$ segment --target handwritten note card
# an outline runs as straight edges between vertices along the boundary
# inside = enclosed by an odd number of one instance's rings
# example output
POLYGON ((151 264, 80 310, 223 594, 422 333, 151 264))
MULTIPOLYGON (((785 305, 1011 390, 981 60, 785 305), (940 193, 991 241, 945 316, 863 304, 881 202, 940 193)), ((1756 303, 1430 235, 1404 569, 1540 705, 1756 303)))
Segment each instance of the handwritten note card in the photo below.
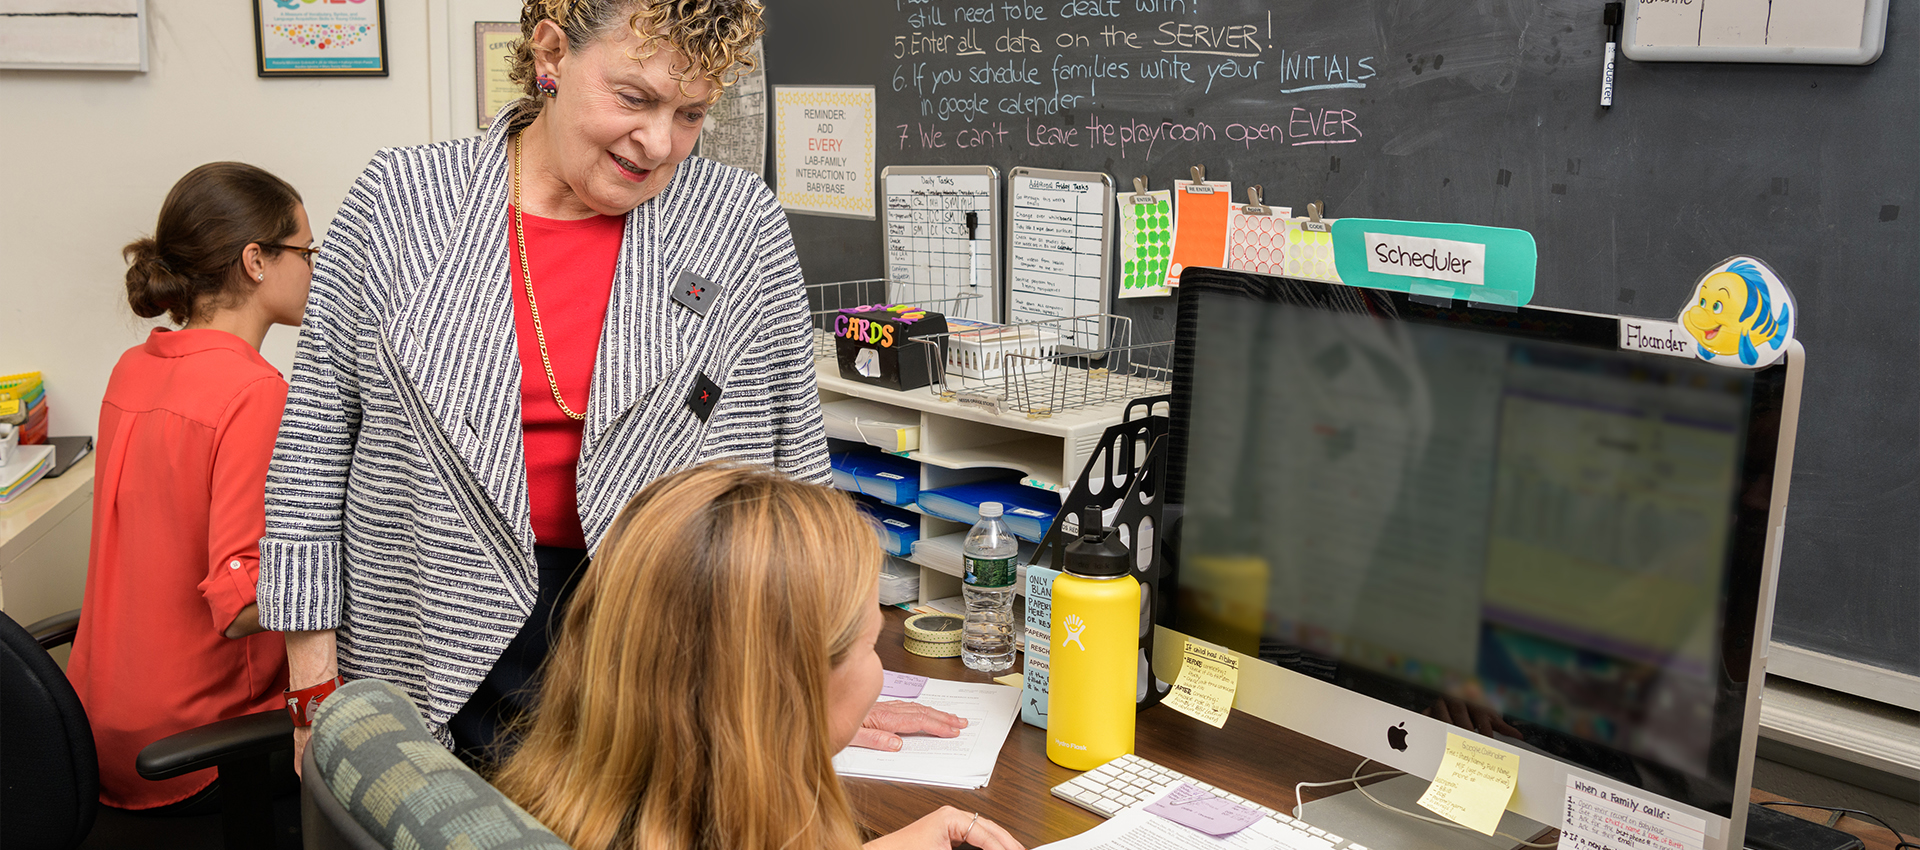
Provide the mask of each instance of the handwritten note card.
POLYGON ((1445 753, 1437 774, 1419 804, 1441 816, 1486 835, 1493 835, 1516 787, 1519 767, 1519 755, 1448 733, 1445 753))
POLYGON ((883 685, 880 696, 889 698, 910 700, 919 696, 929 681, 928 677, 888 671, 884 671, 883 685))
POLYGON ((1207 181, 1203 183, 1175 181, 1176 215, 1171 263, 1167 271, 1167 285, 1177 286, 1180 273, 1188 266, 1224 267, 1227 251, 1227 234, 1231 206, 1231 183, 1223 181, 1207 181))
POLYGON ((1144 808, 1148 811, 1216 838, 1228 836, 1240 831, 1263 817, 1260 812, 1186 783, 1182 783, 1164 796, 1144 808))
POLYGON ((1621 791, 1570 775, 1567 780, 1564 821, 1562 825, 1561 846, 1567 850, 1702 850, 1705 838, 1706 821, 1674 810, 1667 804, 1621 791))
POLYGON ((1222 727, 1229 715, 1237 687, 1238 659, 1232 652, 1214 648, 1189 639, 1185 647, 1181 670, 1164 702, 1174 709, 1218 728, 1222 727))
POLYGON ((1117 198, 1120 215, 1120 252, 1122 280, 1118 295, 1121 299, 1170 295, 1171 290, 1167 283, 1167 269, 1170 263, 1173 231, 1171 193, 1167 190, 1158 190, 1141 195, 1122 193, 1117 198), (1143 197, 1151 200, 1147 203, 1139 203, 1134 199, 1143 197))

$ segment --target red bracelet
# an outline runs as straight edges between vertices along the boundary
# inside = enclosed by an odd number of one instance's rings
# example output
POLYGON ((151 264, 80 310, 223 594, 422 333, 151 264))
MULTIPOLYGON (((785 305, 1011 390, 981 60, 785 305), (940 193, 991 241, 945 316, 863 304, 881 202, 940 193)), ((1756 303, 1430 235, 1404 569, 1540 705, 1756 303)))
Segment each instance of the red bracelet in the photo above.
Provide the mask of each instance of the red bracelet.
POLYGON ((313 686, 295 691, 290 689, 284 693, 287 710, 295 727, 308 727, 312 724, 314 712, 326 697, 330 695, 345 682, 343 677, 337 676, 313 686))

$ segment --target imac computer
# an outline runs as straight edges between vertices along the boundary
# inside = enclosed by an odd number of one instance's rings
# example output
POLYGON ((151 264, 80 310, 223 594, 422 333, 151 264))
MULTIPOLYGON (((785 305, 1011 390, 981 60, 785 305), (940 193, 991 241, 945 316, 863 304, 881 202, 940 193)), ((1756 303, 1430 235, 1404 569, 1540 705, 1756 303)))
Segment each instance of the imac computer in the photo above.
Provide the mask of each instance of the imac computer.
POLYGON ((1751 370, 1621 348, 1621 318, 1529 307, 1490 308, 1337 285, 1213 269, 1191 269, 1179 289, 1166 498, 1183 512, 1168 549, 1176 564, 1155 650, 1162 669, 1175 669, 1187 635, 1234 650, 1242 659, 1236 707, 1424 780, 1433 779, 1451 734, 1520 755, 1519 781, 1508 810, 1550 828, 1567 818, 1570 788, 1616 790, 1699 832, 1671 847, 1741 848, 1804 362, 1797 343, 1775 365, 1751 370))

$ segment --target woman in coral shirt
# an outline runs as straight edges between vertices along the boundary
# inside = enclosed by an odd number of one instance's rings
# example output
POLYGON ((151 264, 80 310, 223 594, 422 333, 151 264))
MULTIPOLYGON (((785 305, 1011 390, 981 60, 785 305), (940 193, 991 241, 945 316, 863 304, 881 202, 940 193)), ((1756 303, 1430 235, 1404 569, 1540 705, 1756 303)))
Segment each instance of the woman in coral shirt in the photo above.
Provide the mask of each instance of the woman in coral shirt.
POLYGON ((287 382, 257 351, 271 325, 299 325, 311 277, 312 233, 298 192, 279 178, 252 166, 224 161, 195 168, 177 183, 164 201, 154 235, 128 245, 127 298, 140 317, 167 315, 181 330, 154 329, 144 343, 125 352, 114 369, 101 408, 91 548, 82 615, 69 666, 70 678, 88 713, 98 749, 102 803, 123 809, 197 812, 218 807, 214 769, 157 783, 139 778, 134 765, 140 749, 160 738, 209 722, 280 707, 287 674, 281 636, 260 631, 255 598, 266 472, 287 392, 287 382))

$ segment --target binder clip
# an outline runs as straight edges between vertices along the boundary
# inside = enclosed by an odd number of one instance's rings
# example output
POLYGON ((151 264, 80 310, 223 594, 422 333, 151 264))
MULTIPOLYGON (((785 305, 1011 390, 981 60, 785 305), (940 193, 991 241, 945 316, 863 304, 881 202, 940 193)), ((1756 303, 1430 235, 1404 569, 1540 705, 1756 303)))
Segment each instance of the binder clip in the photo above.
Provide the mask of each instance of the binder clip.
POLYGON ((1330 225, 1321 219, 1322 207, 1320 202, 1316 201, 1308 203, 1307 208, 1308 220, 1301 225, 1303 230, 1314 232, 1330 232, 1330 225))
POLYGON ((1251 185, 1247 187, 1248 203, 1240 208, 1241 214, 1249 216, 1269 216, 1273 215, 1272 209, 1262 203, 1263 188, 1259 185, 1251 185))
POLYGON ((1191 183, 1184 188, 1184 192, 1190 194, 1212 194, 1216 189, 1206 182, 1204 166, 1195 165, 1190 167, 1190 172, 1192 179, 1191 183))
POLYGON ((1135 204, 1155 204, 1155 200, 1148 192, 1148 182, 1146 177, 1134 177, 1133 181, 1136 192, 1129 200, 1135 204))

